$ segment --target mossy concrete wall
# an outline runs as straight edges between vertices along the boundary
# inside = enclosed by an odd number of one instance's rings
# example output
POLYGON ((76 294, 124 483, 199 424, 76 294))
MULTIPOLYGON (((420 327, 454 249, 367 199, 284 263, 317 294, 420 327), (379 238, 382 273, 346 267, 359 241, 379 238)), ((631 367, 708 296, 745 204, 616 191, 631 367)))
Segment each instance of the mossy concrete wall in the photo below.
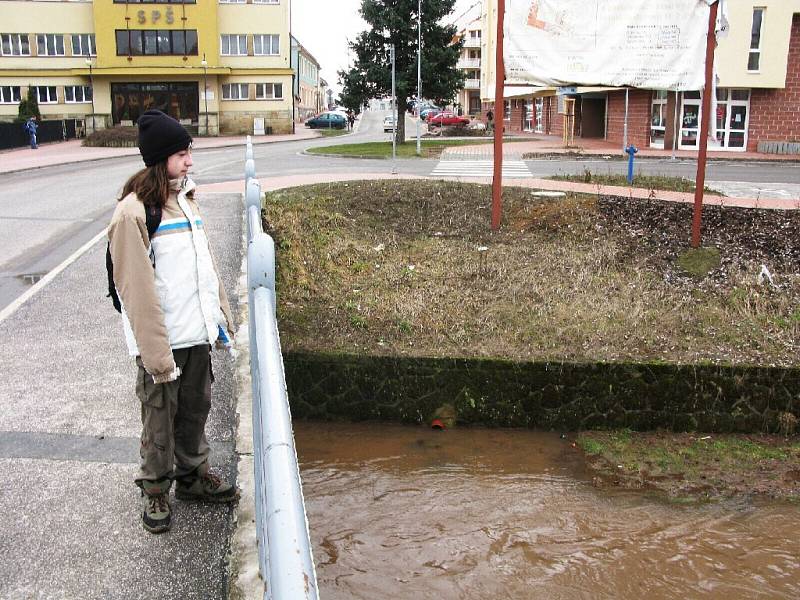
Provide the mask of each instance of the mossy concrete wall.
POLYGON ((758 432, 779 430, 778 415, 787 412, 800 417, 800 369, 690 365, 604 363, 592 364, 524 363, 498 360, 383 357, 286 352, 284 358, 287 385, 294 418, 345 420, 386 420, 427 424, 440 405, 454 405, 459 423, 574 431, 594 428, 669 429, 679 431, 725 432, 758 432))

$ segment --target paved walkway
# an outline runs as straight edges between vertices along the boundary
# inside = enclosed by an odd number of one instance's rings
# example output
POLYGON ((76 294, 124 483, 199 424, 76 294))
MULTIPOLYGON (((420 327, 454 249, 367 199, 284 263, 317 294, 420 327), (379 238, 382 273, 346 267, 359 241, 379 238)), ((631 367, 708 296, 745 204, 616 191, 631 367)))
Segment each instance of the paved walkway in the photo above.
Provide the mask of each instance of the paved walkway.
MULTIPOLYGON (((621 145, 598 139, 576 139, 573 147, 565 148, 562 139, 557 136, 539 134, 515 135, 514 141, 504 143, 503 156, 520 156, 530 154, 545 157, 563 155, 573 157, 611 157, 626 158, 621 145)), ((718 151, 708 151, 709 160, 743 161, 800 162, 800 155, 781 155, 750 152, 718 151)), ((674 155, 677 159, 697 159, 697 151, 680 150, 675 151, 652 148, 640 148, 636 158, 670 158, 674 155)), ((444 151, 443 156, 493 156, 493 148, 491 144, 453 146, 444 151)))
MULTIPOLYGON (((652 190, 617 186, 605 186, 527 177, 523 178, 504 179, 503 186, 525 187, 534 190, 571 192, 591 194, 610 195, 646 200, 651 199, 675 202, 694 203, 694 193, 688 193, 652 190)), ((421 177, 417 176, 370 173, 329 173, 259 178, 263 190, 268 191, 303 185, 342 181, 400 179, 435 179, 473 183, 492 184, 492 177, 421 177)), ((789 210, 800 209, 800 199, 779 198, 732 198, 706 194, 703 199, 704 205, 712 205, 789 210)), ((244 189, 244 180, 231 181, 199 186, 198 192, 236 192, 244 189)))
MULTIPOLYGON (((110 148, 84 147, 81 140, 71 140, 64 142, 58 142, 43 144, 35 151, 27 147, 0 151, 0 173, 5 173, 49 166, 125 156, 138 156, 140 151, 136 147, 110 148)), ((295 134, 262 136, 250 136, 255 145, 319 138, 321 134, 298 123, 295 134)), ((203 149, 236 146, 244 147, 246 136, 223 136, 219 137, 197 137, 193 143, 193 149, 203 149)))

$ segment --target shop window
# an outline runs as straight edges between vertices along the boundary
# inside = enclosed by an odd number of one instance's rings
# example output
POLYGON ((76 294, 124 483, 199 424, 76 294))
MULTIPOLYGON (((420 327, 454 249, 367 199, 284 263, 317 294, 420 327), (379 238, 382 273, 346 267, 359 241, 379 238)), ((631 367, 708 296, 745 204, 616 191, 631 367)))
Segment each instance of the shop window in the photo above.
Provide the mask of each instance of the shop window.
POLYGON ((249 84, 245 83, 236 83, 234 84, 224 84, 222 87, 222 100, 249 100, 249 84))
POLYGON ((279 0, 253 0, 253 3, 270 4, 278 5, 279 4, 279 0))
POLYGON ((221 55, 226 56, 247 56, 247 36, 243 34, 221 34, 221 55))
POLYGON ((55 86, 35 86, 35 90, 37 98, 38 103, 43 104, 54 104, 58 102, 58 100, 55 86))
POLYGON ((65 86, 64 91, 65 103, 87 103, 92 101, 92 90, 91 86, 65 86))
MULTIPOLYGON (((282 83, 261 83, 256 85, 256 99, 283 99, 282 87, 282 83)), ((308 102, 304 102, 304 104, 308 104, 308 102)))
POLYGON ((504 120, 506 121, 510 121, 511 119, 511 101, 509 100, 504 100, 504 120))
POLYGON ((667 91, 654 91, 653 94, 651 108, 651 118, 650 141, 651 146, 662 147, 664 143, 666 119, 667 101, 667 91))
POLYGON ((60 34, 37 34, 37 50, 39 56, 65 56, 64 36, 60 34))
POLYGON ((0 52, 5 56, 30 56, 30 48, 27 34, 0 34, 0 52))
POLYGON ((761 41, 764 17, 765 9, 762 7, 755 7, 753 11, 751 34, 750 50, 748 56, 748 71, 754 72, 760 70, 761 45, 761 41))
MULTIPOLYGON (((254 34, 253 39, 254 55, 260 56, 269 55, 279 55, 280 51, 279 35, 275 34, 254 34)), ((306 72, 308 69, 304 69, 306 72)))
POLYGON ((72 56, 96 56, 95 34, 71 34, 72 50, 72 56))
POLYGON ((0 104, 16 104, 20 102, 20 86, 0 86, 0 104))

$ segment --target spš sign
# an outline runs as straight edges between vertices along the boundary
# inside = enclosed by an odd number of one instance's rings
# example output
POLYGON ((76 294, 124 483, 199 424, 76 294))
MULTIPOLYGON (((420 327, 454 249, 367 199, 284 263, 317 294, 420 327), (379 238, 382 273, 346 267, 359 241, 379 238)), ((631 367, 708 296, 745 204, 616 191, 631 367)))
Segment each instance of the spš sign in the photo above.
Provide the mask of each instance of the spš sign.
MULTIPOLYGON (((161 10, 152 10, 150 13, 150 20, 153 25, 158 24, 162 17, 161 10)), ((165 14, 165 22, 168 24, 174 24, 174 15, 172 7, 166 9, 165 14)), ((137 22, 144 25, 147 21, 147 11, 143 10, 139 10, 137 13, 137 22)))

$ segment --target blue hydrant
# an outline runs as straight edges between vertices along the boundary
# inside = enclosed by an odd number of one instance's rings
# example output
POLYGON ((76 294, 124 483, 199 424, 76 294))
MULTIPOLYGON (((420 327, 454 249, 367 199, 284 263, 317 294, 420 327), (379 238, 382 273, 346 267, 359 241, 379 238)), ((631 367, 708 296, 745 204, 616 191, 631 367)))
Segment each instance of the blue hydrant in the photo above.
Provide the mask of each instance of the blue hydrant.
POLYGON ((634 157, 637 152, 638 154, 638 149, 632 144, 625 148, 625 151, 628 155, 628 170, 627 179, 629 184, 633 184, 634 172, 634 157))

